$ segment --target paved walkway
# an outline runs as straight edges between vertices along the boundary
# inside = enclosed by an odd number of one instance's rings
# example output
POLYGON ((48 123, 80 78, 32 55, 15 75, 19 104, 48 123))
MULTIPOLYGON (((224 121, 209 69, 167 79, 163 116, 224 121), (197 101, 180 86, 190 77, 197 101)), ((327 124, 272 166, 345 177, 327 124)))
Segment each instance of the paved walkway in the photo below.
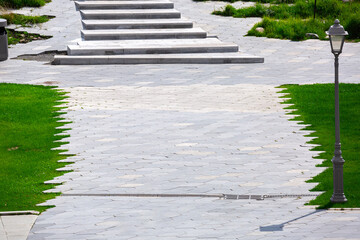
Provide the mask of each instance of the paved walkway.
MULTIPOLYGON (((227 42, 235 42, 246 53, 265 57, 265 64, 235 65, 128 65, 106 66, 50 66, 40 62, 13 60, 0 63, 1 82, 5 82, 56 85, 68 92, 70 97, 66 117, 72 121, 68 145, 61 146, 78 155, 69 159, 75 162, 67 167, 75 171, 58 178, 54 182, 65 182, 50 191, 62 191, 63 195, 44 204, 57 205, 40 215, 31 231, 29 239, 315 239, 360 239, 360 211, 316 211, 313 207, 303 206, 313 197, 309 191, 314 185, 304 182, 323 170, 314 166, 320 162, 311 158, 319 152, 308 151, 312 146, 305 143, 311 139, 303 137, 309 132, 300 131, 301 126, 287 120, 276 86, 287 83, 325 83, 333 81, 333 63, 329 43, 315 40, 296 42, 242 36, 259 18, 238 19, 218 17, 209 14, 219 3, 196 3, 189 0, 175 0, 175 7, 186 17, 194 21, 205 30, 227 42), (263 200, 255 200, 253 195, 269 195, 263 200), (248 199, 224 199, 221 194, 230 194, 229 198, 239 197, 248 199)), ((34 11, 57 15, 55 19, 43 25, 44 33, 55 36, 51 39, 10 48, 11 56, 48 50, 64 50, 66 46, 80 36, 80 18, 71 1, 60 0, 51 3, 42 9, 34 11)), ((341 59, 340 82, 360 82, 360 43, 346 43, 341 59)))
POLYGON ((3 240, 26 240, 28 236, 29 232, 38 216, 36 215, 0 215, 0 239, 3 240))

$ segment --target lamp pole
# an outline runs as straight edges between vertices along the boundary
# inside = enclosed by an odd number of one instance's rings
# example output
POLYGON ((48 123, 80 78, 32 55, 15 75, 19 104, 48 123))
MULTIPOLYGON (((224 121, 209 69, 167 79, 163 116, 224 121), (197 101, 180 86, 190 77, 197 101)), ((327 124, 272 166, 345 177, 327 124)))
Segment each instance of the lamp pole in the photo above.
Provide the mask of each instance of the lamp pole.
POLYGON ((340 132, 340 124, 339 101, 339 80, 338 71, 339 65, 338 58, 339 54, 334 54, 335 56, 335 113, 335 146, 334 157, 332 158, 333 168, 333 185, 334 189, 333 194, 330 200, 335 203, 338 202, 346 202, 347 200, 344 194, 343 179, 343 166, 345 161, 342 157, 341 153, 340 132))
POLYGON ((339 60, 339 56, 342 51, 343 43, 344 45, 345 36, 348 34, 340 24, 339 20, 336 19, 334 23, 326 33, 329 35, 333 55, 334 53, 335 61, 334 65, 335 69, 335 146, 334 157, 332 158, 333 168, 333 185, 334 189, 333 194, 330 200, 334 203, 339 203, 346 202, 347 200, 344 194, 343 179, 343 166, 345 162, 341 155, 340 130, 340 124, 339 101, 339 60))

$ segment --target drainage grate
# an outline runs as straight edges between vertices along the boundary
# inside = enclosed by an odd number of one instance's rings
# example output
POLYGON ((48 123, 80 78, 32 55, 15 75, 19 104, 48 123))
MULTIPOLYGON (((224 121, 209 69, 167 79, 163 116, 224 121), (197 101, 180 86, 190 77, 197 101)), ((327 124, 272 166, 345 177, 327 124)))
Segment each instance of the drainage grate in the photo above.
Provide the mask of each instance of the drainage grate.
POLYGON ((240 195, 228 194, 224 194, 224 199, 235 200, 264 200, 264 196, 262 195, 240 195))

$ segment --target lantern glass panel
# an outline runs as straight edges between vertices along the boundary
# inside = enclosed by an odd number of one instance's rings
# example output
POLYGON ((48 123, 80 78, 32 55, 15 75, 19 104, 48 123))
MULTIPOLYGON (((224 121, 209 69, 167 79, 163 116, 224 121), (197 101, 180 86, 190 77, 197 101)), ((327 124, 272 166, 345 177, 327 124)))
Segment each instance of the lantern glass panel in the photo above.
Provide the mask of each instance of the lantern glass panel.
POLYGON ((340 35, 330 35, 332 47, 333 52, 336 53, 340 53, 342 49, 340 48, 342 48, 342 44, 344 40, 344 37, 346 36, 340 35))

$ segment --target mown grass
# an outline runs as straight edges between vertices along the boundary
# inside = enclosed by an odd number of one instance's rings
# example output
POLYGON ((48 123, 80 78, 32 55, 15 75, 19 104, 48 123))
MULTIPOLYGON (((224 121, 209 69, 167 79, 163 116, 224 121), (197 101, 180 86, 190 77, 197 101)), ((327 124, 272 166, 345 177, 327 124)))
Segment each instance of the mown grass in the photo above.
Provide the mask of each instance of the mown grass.
POLYGON ((24 7, 38 7, 43 6, 47 3, 51 1, 52 0, 0 0, 0 6, 7 8, 14 8, 16 9, 24 7))
POLYGON ((313 130, 317 131, 308 136, 317 137, 309 143, 322 145, 313 149, 315 151, 326 151, 315 158, 322 159, 326 159, 318 167, 329 167, 324 171, 308 182, 320 183, 311 191, 324 191, 324 193, 309 203, 312 205, 318 205, 322 208, 334 207, 338 208, 347 207, 360 207, 360 127, 359 123, 360 115, 360 84, 340 84, 340 111, 342 155, 345 161, 344 168, 344 192, 349 202, 333 204, 330 201, 333 191, 332 166, 331 160, 334 154, 335 133, 334 126, 334 84, 315 84, 313 85, 284 85, 280 87, 286 89, 281 92, 289 94, 285 98, 291 97, 285 103, 295 104, 287 109, 295 109, 291 114, 299 115, 292 120, 301 121, 312 126, 304 128, 306 130, 313 130))
POLYGON ((316 13, 317 19, 313 20, 315 0, 297 0, 293 5, 283 4, 265 6, 259 3, 251 7, 237 9, 228 4, 223 11, 214 11, 213 14, 225 16, 230 16, 242 18, 251 17, 261 17, 265 19, 256 25, 248 32, 248 36, 257 36, 274 38, 289 39, 298 41, 307 39, 306 33, 315 33, 322 36, 320 39, 325 39, 323 32, 331 26, 336 18, 340 20, 341 23, 349 33, 348 39, 360 39, 360 2, 344 2, 337 0, 327 0, 317 1, 316 13), (265 28, 263 33, 256 30, 257 27, 265 28), (301 30, 306 28, 306 31, 301 30))
POLYGON ((0 15, 0 18, 6 19, 8 24, 13 24, 20 25, 24 27, 26 27, 30 26, 34 24, 43 23, 49 21, 49 19, 53 18, 54 17, 44 15, 42 16, 26 16, 21 14, 17 14, 11 13, 10 14, 6 14, 0 15))
POLYGON ((42 191, 52 188, 52 185, 45 185, 43 182, 51 179, 62 174, 54 169, 65 166, 65 163, 56 162, 67 157, 59 155, 60 151, 53 151, 52 148, 60 146, 60 142, 53 142, 56 140, 61 140, 63 136, 53 136, 63 131, 55 128, 64 124, 56 121, 61 119, 61 114, 56 112, 59 108, 55 106, 57 101, 65 98, 64 94, 50 87, 40 86, 8 84, 0 83, 0 90, 0 172, 0 211, 25 210, 35 210, 42 211, 46 209, 45 207, 39 207, 35 205, 53 197, 57 194, 44 194, 42 191))
POLYGON ((8 44, 11 45, 19 43, 27 43, 36 40, 42 40, 51 38, 51 36, 41 35, 37 34, 29 33, 25 31, 21 31, 9 30, 8 28, 7 32, 8 36, 8 44))

